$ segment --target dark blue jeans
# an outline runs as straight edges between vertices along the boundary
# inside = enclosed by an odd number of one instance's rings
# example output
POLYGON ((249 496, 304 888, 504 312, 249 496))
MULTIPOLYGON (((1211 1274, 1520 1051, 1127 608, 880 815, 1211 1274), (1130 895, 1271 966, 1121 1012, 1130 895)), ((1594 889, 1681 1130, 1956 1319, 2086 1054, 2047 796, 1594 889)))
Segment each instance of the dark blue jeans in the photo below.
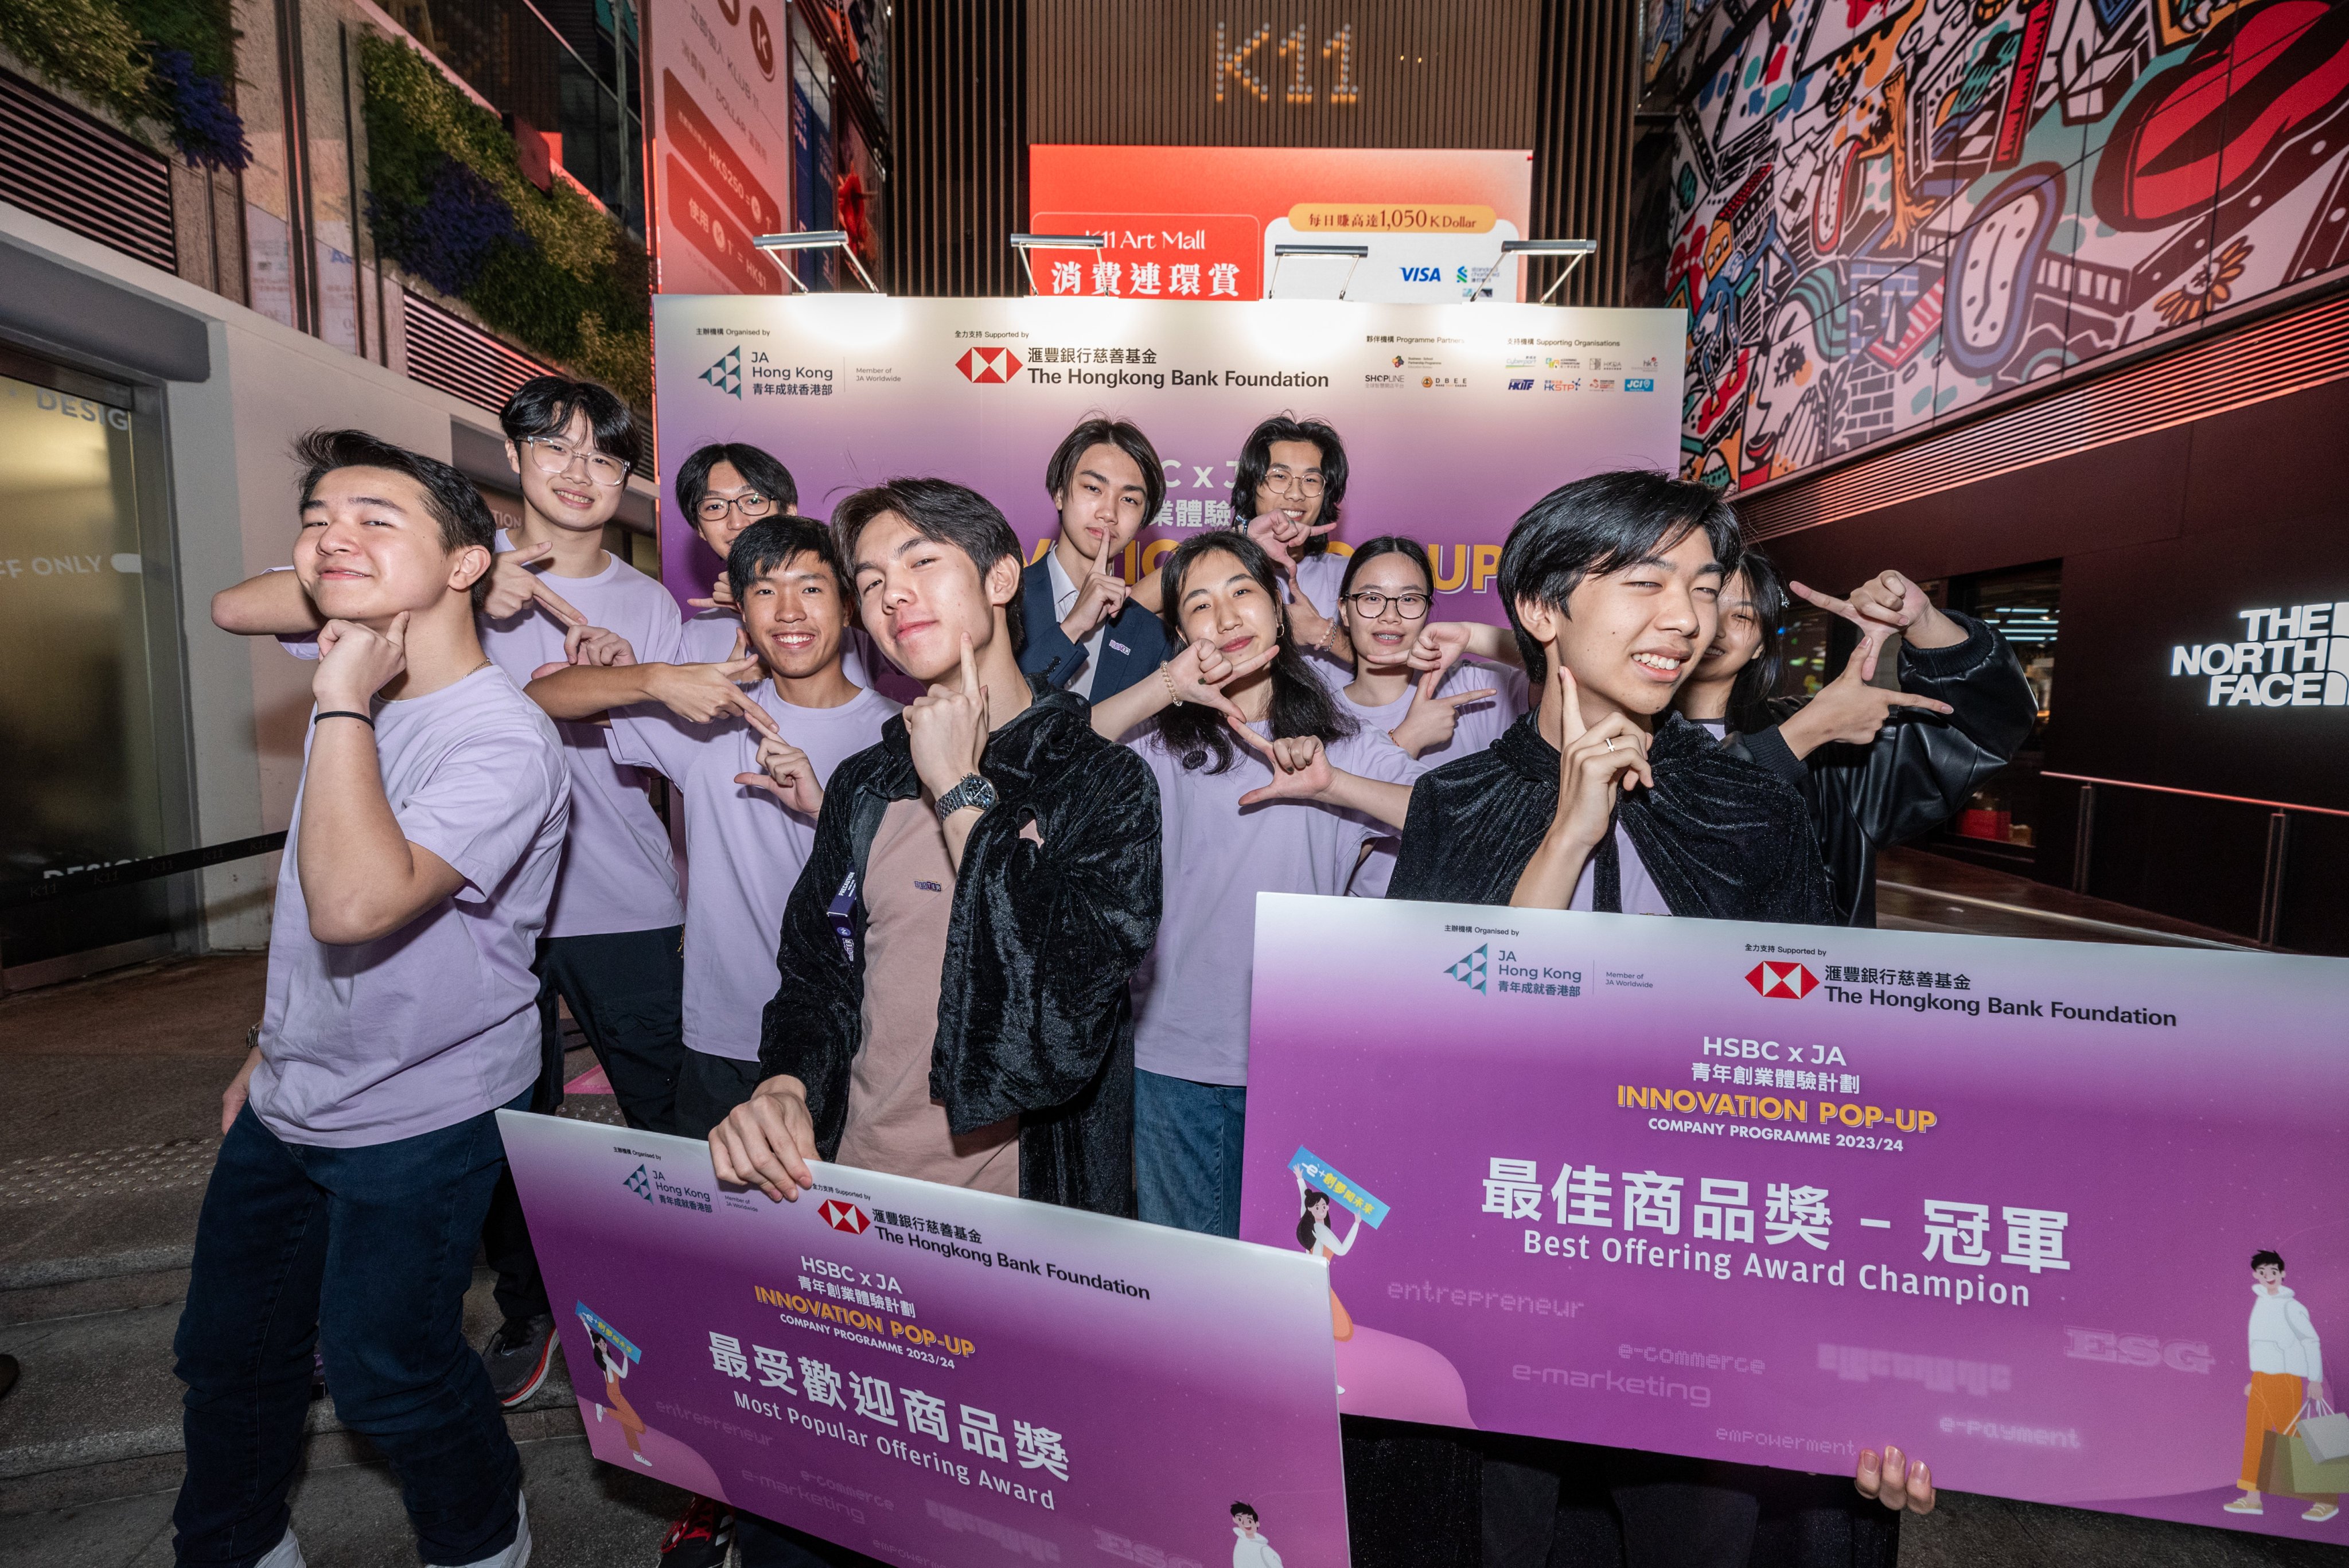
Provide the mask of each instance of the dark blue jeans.
POLYGON ((1238 1234, 1246 1104, 1246 1087, 1206 1084, 1138 1069, 1134 1075, 1135 1166, 1139 1218, 1148 1222, 1230 1237, 1238 1234))
POLYGON ((277 1139, 247 1107, 223 1140, 202 1208, 190 1289, 174 1345, 184 1395, 185 1476, 174 1512, 178 1563, 246 1568, 278 1543, 289 1522, 287 1500, 300 1458, 316 1346, 323 1347, 326 1380, 343 1422, 367 1436, 392 1464, 425 1563, 465 1565, 503 1550, 516 1535, 521 1466, 482 1364, 462 1336, 461 1312, 484 1212, 506 1162, 492 1113, 426 1134, 363 1149, 298 1145, 277 1139))

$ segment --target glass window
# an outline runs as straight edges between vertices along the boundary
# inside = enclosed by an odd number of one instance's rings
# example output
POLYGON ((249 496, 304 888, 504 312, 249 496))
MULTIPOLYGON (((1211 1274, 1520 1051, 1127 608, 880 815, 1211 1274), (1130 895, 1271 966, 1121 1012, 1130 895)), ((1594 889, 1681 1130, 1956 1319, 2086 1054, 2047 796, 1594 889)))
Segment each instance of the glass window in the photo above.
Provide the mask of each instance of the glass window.
MULTIPOLYGON (((0 373, 0 886, 167 852, 174 821, 166 784, 183 773, 166 753, 178 741, 178 706, 162 671, 177 670, 176 648, 156 649, 153 628, 171 625, 170 571, 160 562, 150 576, 140 542, 141 472, 132 391, 62 372, 39 382, 0 373)), ((0 963, 8 969, 170 934, 170 886, 158 881, 0 911, 0 963)), ((0 366, 37 374, 10 355, 0 366)))
POLYGON ((2007 638, 2023 666, 2037 702, 2038 720, 2012 762, 1978 789, 1944 834, 1964 846, 2001 851, 2032 862, 2046 825, 2041 812, 2040 779, 2051 728, 2052 694, 2060 609, 2061 562, 2051 562, 1954 579, 1950 586, 1950 605, 1985 621, 2007 638))

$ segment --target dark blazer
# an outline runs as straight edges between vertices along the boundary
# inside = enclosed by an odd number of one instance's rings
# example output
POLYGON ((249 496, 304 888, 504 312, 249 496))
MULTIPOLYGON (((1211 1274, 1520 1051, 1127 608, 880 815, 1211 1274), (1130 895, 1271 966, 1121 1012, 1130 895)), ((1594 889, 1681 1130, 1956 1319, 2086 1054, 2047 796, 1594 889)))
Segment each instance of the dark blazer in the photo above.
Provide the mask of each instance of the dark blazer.
MULTIPOLYGON (((1019 662, 1023 672, 1056 689, 1066 687, 1084 667, 1084 650, 1063 634, 1054 603, 1049 558, 1040 558, 1024 570, 1022 586, 1025 642, 1019 662)), ((1160 617, 1130 599, 1110 622, 1090 693, 1094 701, 1115 695, 1149 675, 1169 655, 1168 642, 1160 617)))

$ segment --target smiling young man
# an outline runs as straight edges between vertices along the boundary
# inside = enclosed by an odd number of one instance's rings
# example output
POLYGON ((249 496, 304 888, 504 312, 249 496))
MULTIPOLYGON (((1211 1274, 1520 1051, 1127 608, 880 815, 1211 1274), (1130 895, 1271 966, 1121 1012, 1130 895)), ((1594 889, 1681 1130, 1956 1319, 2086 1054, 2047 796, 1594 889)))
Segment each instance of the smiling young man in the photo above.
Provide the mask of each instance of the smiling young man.
POLYGON ((1668 710, 1715 632, 1720 588, 1739 548, 1733 515, 1708 489, 1653 473, 1626 470, 1577 481, 1546 495, 1514 525, 1502 556, 1500 590, 1537 705, 1485 751, 1429 772, 1415 788, 1390 897, 1824 923, 1830 918, 1824 874, 1801 797, 1776 774, 1721 749, 1707 732, 1668 710))
POLYGON ((1158 510, 1165 490, 1164 464, 1140 428, 1124 421, 1093 417, 1072 429, 1051 455, 1044 485, 1059 513, 1058 531, 1051 548, 1022 574, 1023 616, 1026 635, 1019 667, 1050 685, 1095 702, 1115 695, 1154 672, 1168 652, 1162 624, 1156 612, 1137 601, 1117 566, 1126 547, 1158 510))
POLYGON ((609 712, 605 738, 616 761, 666 776, 682 797, 691 876, 685 921, 685 1049, 673 1129, 681 1137, 705 1138, 757 1086, 762 1010, 775 994, 774 948, 786 902, 811 850, 827 782, 841 761, 876 744, 899 705, 849 680, 841 660, 853 614, 844 576, 825 528, 794 515, 757 521, 734 537, 728 564, 730 600, 741 607, 743 641, 759 679, 731 709, 700 723, 661 709, 662 665, 569 666, 533 681, 527 694, 557 719, 577 720, 609 712))
POLYGON ((300 443, 302 517, 293 575, 321 620, 307 754, 279 875, 260 1041, 223 1099, 224 1136, 201 1213, 188 1295, 174 1346, 185 1395, 186 1474, 174 1514, 180 1563, 296 1568, 287 1500, 302 1447, 316 1346, 342 1421, 367 1436, 398 1471, 425 1563, 521 1565, 531 1553, 519 1465, 483 1367, 461 1340, 461 1309, 485 1211, 505 1166, 493 1111, 524 1103, 540 1071, 533 948, 546 914, 567 823, 571 782, 554 727, 482 654, 473 615, 492 564, 492 521, 471 483, 450 468, 352 431, 317 431, 300 443))
MULTIPOLYGON (((916 478, 854 493, 834 512, 834 542, 851 570, 861 617, 884 655, 928 691, 885 727, 881 742, 840 764, 825 791, 811 852, 785 908, 776 961, 780 984, 765 1011, 757 1090, 709 1136, 717 1177, 793 1201, 809 1186, 811 1158, 1128 1216, 1133 1212, 1133 1019, 1126 983, 1152 945, 1161 908, 1156 790, 1141 759, 1093 732, 1083 699, 1030 681, 1019 669, 1019 562, 1018 540, 993 504, 961 485, 916 478)), ((739 1537, 745 1568, 802 1560, 780 1527, 743 1515, 739 1537)))
MULTIPOLYGON (((550 1111, 562 1102, 563 1058, 559 1009, 564 1004, 588 1039, 629 1125, 665 1131, 669 1127, 682 1052, 682 911, 668 831, 652 807, 644 776, 614 762, 594 724, 558 725, 572 774, 572 827, 538 958, 542 1072, 531 1109, 550 1111)), ((611 391, 593 384, 544 376, 523 384, 500 414, 524 506, 521 521, 496 536, 497 557, 477 618, 483 651, 520 687, 548 664, 676 657, 682 623, 675 601, 659 583, 604 550, 604 530, 616 513, 641 438, 630 411, 611 391)), ((550 1366, 554 1322, 519 1202, 508 1180, 492 1202, 485 1241, 502 1319, 483 1349, 502 1401, 515 1406, 539 1387, 550 1366)), ((286 573, 264 573, 214 599, 214 620, 226 630, 278 634, 297 655, 307 654, 319 618, 286 573)))
MULTIPOLYGON (((1498 587, 1537 706, 1484 752, 1439 768, 1417 780, 1389 896, 1441 902, 1823 924, 1835 920, 1826 879, 1804 799, 1786 778, 1719 745, 1708 731, 1670 709, 1718 632, 1719 595, 1740 554, 1734 513, 1710 489, 1652 472, 1599 474, 1552 490, 1516 521, 1503 550, 1498 587)), ((1935 1499, 1928 1470, 1893 1450, 1862 1452, 1853 1479, 1882 1509, 1855 1503, 1840 1485, 1772 1471, 1527 1440, 1487 1439, 1483 1465, 1466 1464, 1459 1439, 1432 1431, 1349 1441, 1350 1486, 1427 1492, 1436 1518, 1481 1521, 1485 1563, 1539 1564, 1548 1560, 1564 1470, 1607 1496, 1630 1562, 1745 1562, 1763 1515, 1797 1538, 1833 1545, 1802 1550, 1798 1563, 1890 1565, 1898 1510, 1929 1512, 1935 1499)))

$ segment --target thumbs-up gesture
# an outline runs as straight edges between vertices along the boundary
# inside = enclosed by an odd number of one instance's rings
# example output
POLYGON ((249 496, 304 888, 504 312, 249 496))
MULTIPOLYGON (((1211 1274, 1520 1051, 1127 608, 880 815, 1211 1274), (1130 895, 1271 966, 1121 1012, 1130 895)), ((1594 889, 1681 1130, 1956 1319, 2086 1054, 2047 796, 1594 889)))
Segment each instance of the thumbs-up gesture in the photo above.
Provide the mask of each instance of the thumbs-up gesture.
POLYGON ((1115 617, 1131 594, 1131 588, 1110 564, 1113 533, 1105 531, 1090 573, 1079 588, 1077 600, 1061 627, 1071 642, 1082 642, 1104 621, 1115 617))
POLYGON ((754 759, 758 771, 736 775, 736 783, 766 791, 788 809, 812 819, 820 814, 824 793, 808 755, 778 734, 762 736, 754 759))
POLYGON ((1430 672, 1420 676, 1413 701, 1402 721, 1389 733, 1396 746, 1415 758, 1425 752, 1448 745, 1455 734, 1459 707, 1495 696, 1498 688, 1485 687, 1444 696, 1436 695, 1444 676, 1440 672, 1430 672))
POLYGON ((1619 789, 1654 783, 1647 755, 1650 736, 1619 711, 1588 726, 1580 713, 1577 683, 1563 661, 1554 658, 1551 677, 1558 700, 1562 735, 1559 796, 1552 832, 1586 853, 1598 846, 1610 830, 1619 789))
POLYGON ((989 727, 987 688, 979 684, 972 642, 967 634, 961 638, 959 686, 939 684, 903 710, 911 757, 921 782, 935 801, 966 778, 979 771, 989 727))

